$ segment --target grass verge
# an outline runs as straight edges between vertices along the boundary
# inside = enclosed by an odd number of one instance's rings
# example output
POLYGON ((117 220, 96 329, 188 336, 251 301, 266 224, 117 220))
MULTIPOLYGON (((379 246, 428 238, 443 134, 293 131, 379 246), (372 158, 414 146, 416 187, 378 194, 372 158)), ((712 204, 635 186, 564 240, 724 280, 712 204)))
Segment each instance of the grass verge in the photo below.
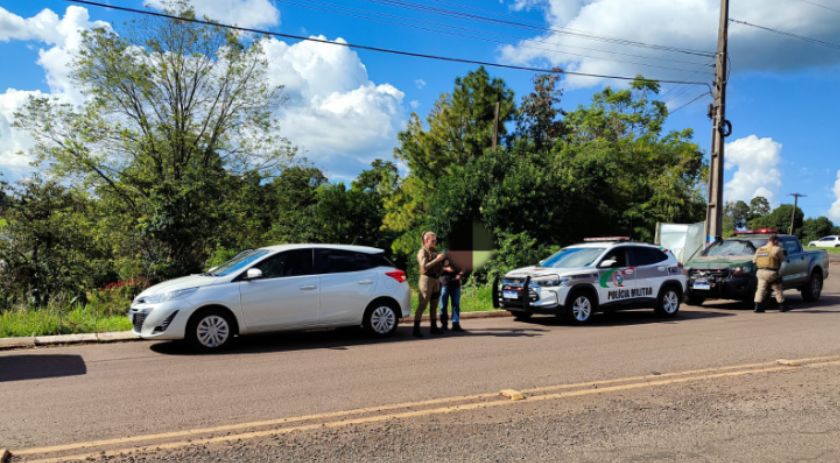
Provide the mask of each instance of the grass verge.
POLYGON ((14 309, 0 313, 0 337, 16 337, 50 335, 120 331, 126 331, 132 328, 127 316, 121 315, 103 315, 95 312, 86 307, 76 307, 68 311, 49 309, 14 309))
MULTIPOLYGON (((495 309, 492 306, 492 290, 491 285, 484 285, 480 286, 470 285, 462 287, 461 296, 461 312, 474 312, 491 311, 495 309)), ((412 287, 411 296, 411 307, 413 312, 417 309, 418 303, 418 293, 416 289, 412 287)))
POLYGON ((810 251, 815 250, 824 250, 831 254, 835 254, 840 255, 840 248, 826 248, 810 247, 806 247, 805 249, 810 251))

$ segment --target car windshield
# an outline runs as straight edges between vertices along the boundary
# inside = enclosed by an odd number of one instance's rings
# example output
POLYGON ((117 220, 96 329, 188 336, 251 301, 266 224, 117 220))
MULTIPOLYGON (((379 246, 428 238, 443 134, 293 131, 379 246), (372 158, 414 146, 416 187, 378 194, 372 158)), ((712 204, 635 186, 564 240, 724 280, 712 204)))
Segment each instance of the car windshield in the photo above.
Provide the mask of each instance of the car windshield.
POLYGON ((561 268, 567 268, 586 267, 592 265, 595 261, 607 248, 596 247, 569 247, 560 250, 542 262, 542 267, 561 268))
POLYGON ((256 250, 247 250, 240 253, 227 262, 213 269, 212 272, 206 273, 211 276, 226 276, 238 272, 269 253, 269 251, 265 249, 260 249, 256 250))
POLYGON ((767 239, 737 239, 733 240, 725 240, 713 244, 703 252, 703 256, 742 256, 753 255, 758 248, 767 243, 767 239))

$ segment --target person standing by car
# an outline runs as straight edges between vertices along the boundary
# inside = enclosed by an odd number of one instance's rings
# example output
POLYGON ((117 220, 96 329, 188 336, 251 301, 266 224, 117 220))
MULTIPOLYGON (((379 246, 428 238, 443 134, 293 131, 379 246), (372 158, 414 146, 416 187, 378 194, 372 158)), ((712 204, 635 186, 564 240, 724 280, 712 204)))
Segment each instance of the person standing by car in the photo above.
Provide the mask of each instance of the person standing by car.
POLYGON ((452 314, 452 331, 463 331, 460 325, 460 302, 461 284, 464 277, 464 273, 451 259, 447 258, 444 262, 443 272, 441 279, 440 312, 441 327, 444 331, 448 329, 447 323, 448 319, 447 311, 449 303, 451 300, 452 314))
POLYGON ((781 278, 779 275, 779 270, 785 258, 785 253, 784 248, 780 247, 777 235, 773 234, 769 238, 768 242, 757 250, 753 259, 757 269, 757 287, 754 299, 755 303, 754 312, 761 313, 765 311, 764 306, 764 301, 768 287, 773 290, 774 296, 779 305, 781 311, 785 312, 791 309, 785 303, 781 278))
POLYGON ((418 308, 415 314, 413 336, 422 337, 420 326, 423 313, 428 305, 430 318, 431 334, 440 334, 436 321, 438 300, 440 296, 440 284, 439 279, 442 273, 445 254, 438 254, 436 250, 437 238, 434 232, 428 231, 422 234, 422 246, 416 255, 419 266, 418 296, 418 308))

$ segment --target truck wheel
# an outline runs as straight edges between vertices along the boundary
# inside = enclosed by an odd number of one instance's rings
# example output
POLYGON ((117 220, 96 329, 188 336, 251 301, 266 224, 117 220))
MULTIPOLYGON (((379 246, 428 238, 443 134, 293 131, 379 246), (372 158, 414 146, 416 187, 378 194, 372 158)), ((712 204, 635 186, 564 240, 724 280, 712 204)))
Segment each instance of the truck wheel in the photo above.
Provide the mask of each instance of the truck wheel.
POLYGON ((700 306, 704 303, 705 298, 696 294, 689 293, 686 298, 686 300, 687 304, 695 306, 700 306))
POLYGON ((512 314, 515 320, 520 321, 527 321, 531 319, 532 315, 532 314, 528 312, 524 312, 513 311, 509 312, 512 314))
POLYGON ((587 324, 590 321, 595 309, 595 303, 592 297, 587 292, 579 291, 572 294, 568 299, 567 318, 572 322, 579 325, 587 324))
POLYGON ((807 285, 801 289, 802 296, 805 301, 812 302, 819 300, 823 284, 822 272, 816 270, 811 273, 807 285))

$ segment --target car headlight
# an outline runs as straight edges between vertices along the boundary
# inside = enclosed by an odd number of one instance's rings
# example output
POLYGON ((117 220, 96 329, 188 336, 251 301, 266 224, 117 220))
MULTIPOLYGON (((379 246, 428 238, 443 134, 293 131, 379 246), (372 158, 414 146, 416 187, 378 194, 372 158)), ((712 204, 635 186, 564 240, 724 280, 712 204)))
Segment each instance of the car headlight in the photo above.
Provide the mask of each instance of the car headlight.
POLYGON ((146 303, 155 304, 173 300, 181 299, 187 297, 199 289, 197 288, 187 288, 185 289, 175 290, 164 293, 148 296, 142 298, 146 303))
POLYGON ((570 279, 566 277, 552 276, 542 277, 533 279, 532 282, 536 284, 541 287, 555 287, 563 285, 567 285, 570 279))
POLYGON ((732 270, 733 274, 738 275, 750 273, 753 271, 752 267, 748 265, 743 265, 745 266, 740 266, 732 268, 732 270))

